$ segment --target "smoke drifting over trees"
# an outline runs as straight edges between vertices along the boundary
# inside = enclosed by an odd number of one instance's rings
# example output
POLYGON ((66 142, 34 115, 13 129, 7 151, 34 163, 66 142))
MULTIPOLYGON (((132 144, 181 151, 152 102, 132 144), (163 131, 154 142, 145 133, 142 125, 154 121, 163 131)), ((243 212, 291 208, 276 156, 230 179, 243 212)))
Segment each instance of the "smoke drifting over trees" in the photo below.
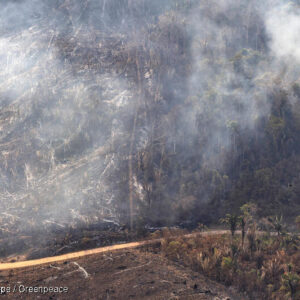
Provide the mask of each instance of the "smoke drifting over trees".
POLYGON ((166 1, 130 0, 84 1, 68 0, 47 1, 2 1, 0 5, 0 131, 1 220, 2 232, 41 229, 55 223, 61 226, 80 226, 109 220, 116 223, 142 222, 151 225, 165 225, 187 221, 208 223, 215 222, 225 211, 237 209, 246 202, 258 203, 260 214, 282 212, 289 217, 299 214, 300 123, 299 40, 297 33, 300 26, 299 6, 296 1, 230 1, 172 0, 166 1))

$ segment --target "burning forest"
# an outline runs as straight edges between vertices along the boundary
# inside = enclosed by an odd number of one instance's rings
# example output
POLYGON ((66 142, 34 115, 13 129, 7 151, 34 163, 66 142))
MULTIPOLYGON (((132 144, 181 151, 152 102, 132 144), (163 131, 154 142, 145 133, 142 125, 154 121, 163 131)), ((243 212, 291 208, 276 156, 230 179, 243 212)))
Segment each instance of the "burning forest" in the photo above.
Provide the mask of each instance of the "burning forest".
MULTIPOLYGON (((298 1, 270 0, 264 2, 239 0, 208 1, 204 0, 18 0, 0 2, 0 252, 3 262, 16 257, 31 259, 63 254, 75 251, 142 239, 165 227, 189 230, 210 227, 219 228, 220 218, 239 215, 242 207, 255 207, 255 216, 250 220, 262 232, 281 218, 287 224, 288 232, 297 230, 294 221, 300 214, 300 40, 298 36, 300 25, 300 5, 298 1)), ((178 258, 182 250, 168 250, 169 240, 161 246, 167 257, 178 258)), ((249 213, 236 220, 249 220, 249 213)), ((214 279, 217 273, 204 271, 214 279)))

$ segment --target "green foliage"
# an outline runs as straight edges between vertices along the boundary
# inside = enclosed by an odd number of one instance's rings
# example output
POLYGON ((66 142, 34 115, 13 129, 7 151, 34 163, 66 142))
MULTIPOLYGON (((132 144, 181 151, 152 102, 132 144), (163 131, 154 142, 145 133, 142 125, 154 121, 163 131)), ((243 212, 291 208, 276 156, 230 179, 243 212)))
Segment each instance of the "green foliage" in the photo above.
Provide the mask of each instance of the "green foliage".
POLYGON ((246 231, 246 220, 245 216, 240 216, 239 218, 242 234, 242 248, 244 245, 244 243, 246 231))
POLYGON ((171 259, 180 259, 185 250, 185 245, 180 241, 173 241, 169 242, 165 242, 167 243, 164 250, 167 256, 171 259))
POLYGON ((278 217, 280 216, 274 216, 276 217, 271 217, 270 219, 271 225, 272 223, 273 228, 277 233, 278 236, 284 233, 285 227, 284 223, 283 222, 283 218, 282 216, 278 217))
POLYGON ((226 216, 225 218, 221 218, 220 221, 222 223, 224 223, 228 225, 230 229, 232 237, 234 237, 235 232, 238 226, 239 218, 237 215, 226 214, 226 216))
POLYGON ((222 262, 222 268, 225 269, 232 269, 234 266, 233 259, 230 257, 223 257, 222 262))
POLYGON ((300 295, 300 277, 296 273, 290 272, 286 272, 286 273, 282 275, 282 280, 281 284, 280 291, 282 291, 286 297, 291 297, 291 299, 300 299, 298 298, 300 295))
POLYGON ((253 224, 254 219, 254 215, 257 209, 256 205, 252 203, 247 203, 240 207, 242 214, 239 218, 239 223, 241 228, 242 234, 242 247, 244 247, 244 243, 245 239, 247 226, 248 226, 251 224, 253 224))
POLYGON ((299 250, 299 242, 300 240, 298 235, 294 234, 286 234, 285 236, 284 234, 283 240, 282 242, 284 247, 287 249, 292 248, 296 250, 299 250))
POLYGON ((299 249, 299 239, 290 236, 294 241, 294 245, 281 242, 286 239, 289 235, 284 236, 278 240, 277 236, 257 234, 255 223, 249 225, 249 229, 247 233, 248 243, 248 247, 242 248, 240 243, 241 237, 237 235, 233 238, 229 235, 200 236, 190 239, 175 238, 171 239, 161 248, 168 257, 181 262, 204 274, 210 278, 236 287, 242 292, 247 294, 252 299, 299 299, 299 277, 298 270, 300 270, 299 249))
POLYGON ((254 225, 252 225, 248 232, 247 236, 248 242, 248 246, 251 253, 251 256, 255 250, 256 252, 256 226, 254 225))
POLYGON ((247 222, 249 222, 253 221, 254 215, 255 214, 257 210, 257 206, 253 203, 246 203, 240 207, 241 213, 242 211, 243 216, 247 222))

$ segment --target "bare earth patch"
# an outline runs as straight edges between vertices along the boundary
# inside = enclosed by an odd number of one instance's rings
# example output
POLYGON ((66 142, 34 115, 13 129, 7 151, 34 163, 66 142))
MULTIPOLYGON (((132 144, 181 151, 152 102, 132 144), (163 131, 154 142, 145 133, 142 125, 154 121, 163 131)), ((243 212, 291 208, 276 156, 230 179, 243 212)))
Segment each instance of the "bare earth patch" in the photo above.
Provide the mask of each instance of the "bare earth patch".
POLYGON ((234 294, 222 285, 211 281, 199 274, 174 262, 171 262, 159 254, 147 252, 141 249, 134 249, 130 250, 122 250, 92 255, 76 259, 20 269, 0 271, 0 287, 10 287, 10 292, 5 294, 5 298, 10 299, 113 299, 121 300, 130 299, 224 299, 246 299, 234 294), (24 290, 23 286, 28 287, 68 287, 67 293, 27 293, 20 293, 19 289, 24 290))

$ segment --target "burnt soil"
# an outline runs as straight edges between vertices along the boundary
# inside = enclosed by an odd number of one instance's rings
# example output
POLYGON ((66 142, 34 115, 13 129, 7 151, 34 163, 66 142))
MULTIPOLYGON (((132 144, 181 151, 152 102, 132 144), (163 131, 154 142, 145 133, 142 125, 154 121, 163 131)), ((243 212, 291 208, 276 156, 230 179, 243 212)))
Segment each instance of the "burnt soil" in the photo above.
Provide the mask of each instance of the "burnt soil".
POLYGON ((132 299, 214 299, 245 299, 244 295, 240 296, 222 285, 211 281, 199 274, 175 262, 171 262, 161 255, 159 250, 142 249, 122 250, 92 255, 72 260, 0 272, 0 288, 11 286, 10 293, 3 293, 0 298, 6 299, 111 299, 121 300, 132 299), (60 294, 51 292, 46 294, 38 293, 20 293, 18 290, 21 285, 31 287, 67 287, 69 292, 60 294), (17 292, 11 292, 15 287, 17 292))

